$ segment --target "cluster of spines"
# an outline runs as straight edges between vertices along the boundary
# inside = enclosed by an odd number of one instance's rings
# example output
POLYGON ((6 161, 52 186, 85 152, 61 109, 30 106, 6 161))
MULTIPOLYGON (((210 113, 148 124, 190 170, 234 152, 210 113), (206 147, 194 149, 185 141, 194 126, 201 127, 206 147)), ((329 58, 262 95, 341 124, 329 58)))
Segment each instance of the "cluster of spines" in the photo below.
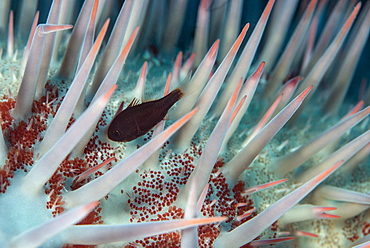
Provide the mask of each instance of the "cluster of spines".
MULTIPOLYGON (((34 147, 36 143, 42 139, 42 134, 46 128, 47 119, 51 116, 54 116, 60 105, 58 98, 59 93, 49 82, 46 86, 46 94, 34 102, 32 110, 33 113, 27 122, 23 121, 15 123, 10 114, 15 105, 14 99, 10 98, 5 95, 0 103, 2 123, 2 127, 7 141, 11 144, 4 166, 0 169, 1 185, 0 193, 5 193, 7 188, 10 184, 10 180, 14 175, 14 171, 21 170, 28 171, 28 166, 32 166, 34 162, 34 147)), ((112 146, 99 140, 97 135, 94 135, 89 144, 85 150, 85 159, 77 158, 69 159, 68 157, 63 161, 57 170, 47 183, 45 193, 48 197, 45 208, 50 209, 51 213, 54 217, 64 212, 62 193, 66 186, 66 178, 70 180, 97 164, 99 160, 103 160, 114 156, 114 150, 112 146)), ((98 208, 86 217, 81 223, 102 223, 98 208)), ((92 180, 88 178, 79 184, 71 185, 72 190, 92 180)), ((107 125, 103 115, 99 124, 101 126, 107 125)), ((104 174, 98 170, 94 175, 94 178, 104 174)), ((71 117, 68 127, 74 122, 74 118, 71 117)))
MULTIPOLYGON (((194 168, 194 160, 199 158, 202 153, 202 149, 193 142, 190 150, 185 152, 180 155, 176 155, 161 162, 161 168, 166 171, 167 176, 165 176, 159 171, 148 170, 139 175, 142 179, 137 185, 133 187, 133 193, 128 202, 131 209, 131 222, 157 221, 183 217, 183 209, 174 206, 180 189, 184 186, 194 168)), ((219 216, 229 216, 225 222, 229 224, 223 228, 230 230, 247 221, 257 214, 254 211, 253 202, 247 195, 243 194, 245 187, 244 183, 240 181, 231 189, 220 171, 225 162, 217 161, 212 172, 209 182, 209 186, 207 195, 201 210, 201 214, 208 217, 219 216), (249 210, 249 214, 245 215, 249 210)), ((208 247, 217 237, 221 231, 221 225, 215 224, 210 224, 199 227, 199 235, 198 239, 200 247, 208 247)), ((153 247, 158 244, 153 240, 153 247)), ((156 235, 161 237, 164 235, 156 235)), ((163 150, 162 154, 166 153, 163 150)))
MULTIPOLYGON (((200 156, 202 149, 194 144, 187 152, 180 155, 175 155, 170 158, 163 160, 160 165, 162 170, 166 171, 166 175, 163 175, 162 172, 153 170, 143 171, 140 175, 141 179, 136 186, 133 187, 133 194, 129 198, 128 202, 131 209, 130 214, 131 215, 130 222, 160 221, 161 220, 182 219, 184 216, 184 210, 176 206, 175 202, 179 193, 179 190, 183 187, 194 168, 194 160, 200 156)), ((134 243, 142 245, 146 247, 180 247, 180 232, 172 232, 167 234, 163 234, 145 238, 142 240, 138 240, 125 247, 131 247, 134 243)), ((200 247, 209 247, 218 236, 221 230, 221 226, 214 224, 199 226, 199 233, 198 242, 200 247)), ((211 217, 215 216, 215 206, 209 211, 201 210, 203 216, 211 217)), ((208 201, 205 201, 204 206, 207 207, 208 201)), ((160 153, 164 154, 166 149, 160 153)), ((221 214, 226 215, 225 211, 221 214)))
MULTIPOLYGON (((0 192, 4 194, 10 183, 9 179, 13 177, 15 171, 20 170, 27 172, 27 166, 31 166, 34 161, 34 154, 33 147, 41 138, 40 134, 46 129, 46 124, 49 114, 53 113, 54 111, 53 107, 47 102, 47 99, 44 95, 39 101, 34 101, 33 108, 34 113, 27 121, 21 121, 16 124, 11 116, 11 112, 14 108, 15 104, 15 100, 6 96, 5 95, 0 103, 2 124, 2 128, 5 138, 10 145, 5 163, 0 170, 1 177, 0 192)), ((57 97, 55 94, 50 94, 51 98, 57 97)))
POLYGON ((242 193, 245 189, 245 182, 240 181, 231 188, 226 181, 226 179, 223 175, 221 171, 224 164, 222 160, 216 161, 216 163, 212 171, 212 175, 210 178, 208 191, 202 211, 203 215, 207 216, 209 215, 213 216, 215 215, 228 216, 228 219, 224 222, 229 224, 228 225, 224 225, 228 232, 243 223, 247 221, 256 215, 252 199, 248 197, 248 195, 242 193))

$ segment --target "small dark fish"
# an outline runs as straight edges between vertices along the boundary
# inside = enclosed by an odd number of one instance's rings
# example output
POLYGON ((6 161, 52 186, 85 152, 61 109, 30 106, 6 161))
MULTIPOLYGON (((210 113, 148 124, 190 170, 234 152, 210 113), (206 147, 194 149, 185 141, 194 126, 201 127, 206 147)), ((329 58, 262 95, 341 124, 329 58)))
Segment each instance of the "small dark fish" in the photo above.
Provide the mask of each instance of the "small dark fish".
POLYGON ((120 112, 121 106, 120 108, 108 127, 108 138, 114 141, 123 142, 131 141, 145 134, 149 131, 165 117, 168 111, 183 95, 182 89, 177 88, 162 98, 157 100, 149 101, 138 105, 138 99, 133 99, 129 106, 124 110, 120 112))

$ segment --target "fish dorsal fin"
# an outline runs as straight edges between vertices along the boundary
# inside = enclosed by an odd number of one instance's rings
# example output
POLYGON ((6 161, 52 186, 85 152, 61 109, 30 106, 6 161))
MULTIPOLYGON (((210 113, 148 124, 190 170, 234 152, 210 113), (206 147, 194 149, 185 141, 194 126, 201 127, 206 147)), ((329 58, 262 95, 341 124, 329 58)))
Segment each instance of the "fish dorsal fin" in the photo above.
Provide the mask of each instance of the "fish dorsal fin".
POLYGON ((114 116, 113 119, 119 114, 123 111, 124 101, 122 101, 114 116))
POLYGON ((132 107, 133 107, 139 104, 140 102, 137 98, 133 98, 133 99, 130 104, 129 104, 127 108, 132 107))

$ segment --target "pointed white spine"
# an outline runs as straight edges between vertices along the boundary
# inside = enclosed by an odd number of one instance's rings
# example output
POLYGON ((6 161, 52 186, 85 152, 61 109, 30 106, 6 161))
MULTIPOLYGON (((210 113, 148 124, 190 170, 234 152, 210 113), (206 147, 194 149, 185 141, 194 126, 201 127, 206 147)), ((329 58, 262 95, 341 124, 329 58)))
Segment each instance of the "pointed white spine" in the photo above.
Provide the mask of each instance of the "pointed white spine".
POLYGON ((217 102, 217 105, 214 111, 214 116, 220 116, 228 101, 237 83, 240 78, 245 78, 248 72, 258 46, 261 39, 265 27, 274 4, 275 0, 270 0, 266 6, 264 11, 261 16, 256 27, 255 28, 243 50, 241 55, 227 82, 226 86, 217 102))
POLYGON ((65 206, 69 208, 88 202, 98 200, 106 195, 115 187, 126 178, 142 164, 158 149, 162 146, 165 141, 170 137, 183 125, 196 113, 197 109, 195 109, 173 124, 149 142, 134 152, 128 157, 116 165, 102 176, 83 186, 76 190, 66 193, 64 197, 66 202, 65 206))
POLYGON ((62 137, 65 132, 72 114, 83 91, 85 83, 86 83, 96 57, 108 27, 109 21, 107 21, 104 26, 98 37, 96 42, 89 53, 87 58, 78 72, 72 83, 61 104, 56 114, 47 130, 43 140, 38 148, 37 154, 38 152, 41 156, 47 152, 52 146, 54 144, 62 137))
POLYGON ((318 185, 323 181, 342 165, 344 161, 339 161, 301 186, 297 189, 291 193, 285 196, 270 206, 264 211, 250 220, 240 225, 236 228, 229 232, 222 234, 215 240, 214 247, 227 247, 231 248, 235 247, 239 247, 250 242, 258 236, 262 232, 271 225, 290 209, 293 207, 308 194, 318 185))
POLYGON ((86 133, 92 125, 95 125, 114 91, 116 87, 112 87, 112 89, 92 104, 90 106, 80 117, 54 145, 32 168, 28 174, 24 178, 22 187, 26 192, 38 194, 44 185, 58 168, 60 164, 86 133))
POLYGON ((36 29, 35 34, 33 39, 29 56, 20 88, 18 94, 15 108, 12 115, 17 120, 25 120, 31 115, 32 111, 32 107, 37 85, 37 76, 39 73, 42 60, 44 41, 44 36, 50 33, 58 31, 72 28, 72 25, 59 25, 43 24, 39 24, 36 29))
POLYGON ((306 182, 316 174, 324 170, 330 166, 333 162, 334 161, 342 160, 346 162, 348 160, 364 147, 367 145, 370 139, 370 130, 369 130, 356 138, 339 149, 330 156, 320 164, 313 167, 312 167, 306 171, 295 180, 298 182, 306 182))
MULTIPOLYGON (((21 234, 16 237, 10 242, 9 247, 16 248, 35 248, 41 246, 45 242, 73 225, 77 223, 81 220, 95 208, 98 204, 98 202, 93 202, 88 204, 75 208, 56 217, 47 222, 29 230, 21 234)), ((59 240, 59 238, 56 238, 56 244, 59 240)))
POLYGON ((252 162, 255 158, 262 150, 266 145, 282 127, 291 117, 299 107, 312 88, 312 86, 306 89, 288 105, 266 125, 239 153, 230 161, 224 166, 224 174, 230 184, 235 185, 239 177, 242 173, 252 162))
POLYGON ((354 115, 344 120, 314 139, 293 152, 285 156, 279 158, 272 162, 270 166, 278 175, 282 176, 291 171, 295 169, 306 161, 314 155, 332 142, 337 139, 355 125, 365 118, 370 114, 370 106, 365 109, 354 115))
POLYGON ((158 221, 142 223, 132 223, 125 225, 83 225, 75 226, 67 230, 63 234, 63 238, 66 243, 74 244, 95 245, 123 241, 134 241, 135 239, 147 237, 163 233, 167 233, 173 231, 190 227, 224 221, 227 218, 221 217, 212 217, 210 218, 188 219, 184 219, 164 221, 158 221))
POLYGON ((221 86, 232 63, 249 27, 249 24, 246 24, 241 33, 231 49, 217 70, 209 81, 195 105, 199 110, 195 117, 181 129, 181 131, 176 135, 175 140, 175 146, 178 151, 183 151, 187 147, 188 147, 192 138, 196 132, 211 106, 221 86))

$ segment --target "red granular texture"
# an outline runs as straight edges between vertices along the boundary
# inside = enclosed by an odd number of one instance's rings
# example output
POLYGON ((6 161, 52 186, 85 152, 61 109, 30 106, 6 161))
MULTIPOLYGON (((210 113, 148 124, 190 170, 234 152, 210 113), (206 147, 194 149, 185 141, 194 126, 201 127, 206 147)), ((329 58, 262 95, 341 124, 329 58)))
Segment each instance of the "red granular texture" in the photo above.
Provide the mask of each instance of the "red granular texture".
POLYGON ((79 175, 89 169, 90 167, 84 159, 78 158, 69 159, 69 157, 67 157, 60 165, 58 171, 59 172, 65 177, 75 177, 79 175))
POLYGON ((45 86, 46 94, 50 94, 48 96, 49 99, 54 99, 59 97, 59 94, 57 86, 51 84, 50 81, 51 80, 48 80, 45 86))
MULTIPOLYGON (((242 215, 253 208, 253 201, 247 196, 243 196, 242 193, 245 188, 244 182, 240 181, 234 186, 233 190, 235 201, 235 202, 240 203, 246 203, 246 205, 245 206, 241 206, 237 208, 237 216, 241 216, 242 215)), ((244 218, 239 221, 235 219, 232 223, 232 229, 233 229, 256 216, 256 212, 255 212, 250 215, 244 218)))
MULTIPOLYGON (((133 189, 132 195, 129 196, 128 202, 131 209, 130 214, 131 215, 130 222, 137 222, 160 221, 178 219, 183 219, 184 215, 184 210, 173 205, 176 200, 179 190, 178 184, 177 184, 170 180, 160 171, 148 170, 140 174, 141 179, 133 189)), ((131 243, 124 247, 180 247, 180 232, 176 231, 144 238, 131 243)))
POLYGON ((193 154, 199 157, 202 153, 202 149, 198 146, 195 144, 197 143, 191 142, 190 146, 192 151, 192 155, 193 154))
POLYGON ((348 241, 349 239, 352 243, 353 242, 359 239, 360 238, 357 233, 354 233, 353 236, 349 237, 348 236, 348 241))
POLYGON ((235 202, 229 189, 225 179, 221 174, 215 178, 211 178, 208 192, 205 203, 209 206, 212 205, 210 210, 208 208, 207 212, 215 212, 219 213, 219 215, 223 216, 227 216, 226 224, 230 222, 236 217, 236 207, 235 202))
MULTIPOLYGON (((43 115, 43 117, 47 117, 47 115, 50 115, 55 116, 57 109, 54 105, 56 105, 54 103, 59 97, 59 93, 57 87, 50 84, 50 81, 48 81, 45 86, 46 91, 46 95, 41 97, 39 100, 34 102, 32 110, 33 113, 43 115)), ((60 106, 60 103, 56 104, 60 106)))
POLYGON ((65 185, 64 180, 65 182, 65 177, 64 177, 59 173, 55 172, 52 176, 47 183, 47 187, 45 189, 45 194, 49 195, 49 200, 46 204, 46 208, 52 210, 52 213, 54 217, 64 211, 64 208, 61 206, 65 203, 64 202, 61 195, 63 189, 65 185))
POLYGON ((12 147, 8 150, 7 159, 5 164, 1 170, 0 168, 0 193, 5 193, 5 192, 7 188, 10 184, 10 178, 13 178, 14 174, 15 171, 20 170, 24 170, 26 173, 27 169, 26 166, 29 166, 33 164, 33 153, 30 149, 26 148, 20 148, 17 146, 13 146, 15 147, 12 147))
POLYGON ((66 127, 67 131, 70 127, 76 120, 75 118, 71 117, 67 125, 67 129, 66 127))
POLYGON ((177 248, 181 247, 180 242, 181 238, 179 230, 174 232, 171 232, 154 236, 145 238, 141 240, 138 240, 134 242, 129 245, 125 246, 125 248, 143 247, 150 248, 165 248, 163 247, 177 248))
MULTIPOLYGON (((99 164, 113 157, 115 157, 115 148, 112 147, 109 143, 103 142, 100 140, 98 135, 94 133, 93 137, 92 137, 84 150, 84 158, 91 168, 92 167, 96 166, 99 164)), ((115 159, 115 163, 119 160, 115 159)))
MULTIPOLYGON (((180 232, 176 231, 175 232, 171 232, 144 238, 131 243, 127 246, 125 246, 126 248, 133 247, 147 247, 154 247, 158 248, 167 247, 180 247, 180 232)), ((184 217, 184 212, 182 209, 175 206, 170 206, 167 211, 161 214, 157 214, 158 218, 154 218, 149 221, 159 221, 179 219, 183 219, 184 217)))
MULTIPOLYGON (((94 173, 94 174, 78 183, 75 183, 77 176, 93 167, 97 165, 100 160, 106 160, 110 158, 109 156, 114 157, 113 148, 108 144, 98 140, 98 136, 94 135, 85 149, 85 158, 68 158, 64 159, 50 180, 48 181, 45 193, 50 195, 50 199, 47 204, 47 208, 54 209, 53 214, 57 215, 63 212, 65 210, 62 206, 64 203, 61 196, 63 189, 65 186, 64 181, 68 178, 75 178, 74 183, 70 186, 70 190, 74 190, 89 182, 102 174, 100 171, 94 173)), ((103 223, 99 214, 101 209, 99 211, 95 210, 88 215, 81 223, 86 224, 99 224, 103 223)))
POLYGON ((353 242, 359 239, 360 238, 360 234, 358 230, 361 230, 362 228, 362 233, 364 236, 370 233, 370 224, 366 222, 362 222, 360 215, 358 215, 353 218, 348 218, 350 219, 345 220, 343 230, 342 228, 343 234, 348 240, 353 242))
POLYGON ((235 219, 242 215, 249 210, 253 208, 253 202, 249 200, 247 196, 241 196, 244 189, 244 183, 240 182, 234 186, 235 187, 231 190, 228 185, 226 179, 220 171, 224 164, 223 160, 216 161, 216 163, 212 171, 213 177, 212 175, 209 181, 209 187, 206 199, 202 209, 203 214, 207 216, 214 214, 218 216, 228 216, 226 223, 231 223, 231 228, 233 229, 251 218, 252 217, 247 217, 239 221, 235 219), (238 202, 239 203, 247 204, 244 206, 238 206, 238 202))
MULTIPOLYGON (((89 142, 85 148, 84 151, 84 158, 91 168, 92 167, 96 166, 99 164, 113 157, 115 157, 115 148, 112 147, 109 143, 103 142, 99 139, 99 130, 103 127, 107 125, 107 116, 105 111, 103 111, 102 116, 99 120, 95 128, 95 132, 93 136, 90 138, 89 142)), ((115 163, 119 160, 115 159, 115 163)), ((109 170, 110 166, 108 166, 109 170)))
POLYGON ((277 237, 277 233, 276 233, 278 230, 278 223, 276 220, 270 227, 270 228, 274 233, 272 238, 276 238, 277 237))
POLYGON ((103 111, 102 115, 97 124, 97 128, 96 131, 98 131, 98 128, 101 127, 106 126, 108 125, 107 120, 107 115, 105 111, 103 111))
POLYGON ((170 176, 172 182, 178 185, 185 185, 187 181, 194 169, 193 160, 194 162, 194 157, 192 157, 192 155, 188 153, 183 153, 185 154, 175 156, 168 161, 163 163, 163 167, 171 168, 167 171, 168 176, 170 176))
POLYGON ((6 133, 7 135, 6 134, 7 139, 10 144, 10 146, 18 146, 22 148, 23 147, 32 148, 35 143, 39 138, 40 133, 46 129, 46 125, 45 121, 43 121, 39 122, 38 120, 34 121, 36 119, 32 119, 27 123, 23 121, 20 122, 14 126, 13 130, 10 131, 6 133))
MULTIPOLYGON (((80 187, 103 174, 102 172, 98 171, 80 182, 76 183, 76 178, 82 173, 115 156, 114 149, 111 145, 100 140, 97 134, 94 134, 84 150, 84 158, 71 158, 68 156, 60 165, 50 180, 48 181, 45 193, 50 195, 50 199, 47 204, 47 208, 53 209, 53 214, 54 216, 58 215, 64 211, 63 205, 62 192, 65 190, 64 187, 71 187, 67 190, 74 190, 80 187), (74 178, 72 185, 65 185, 65 179, 70 179, 74 178)), ((79 224, 102 224, 103 222, 100 214, 101 208, 98 207, 83 219, 79 224)), ((96 247, 94 246, 85 246, 67 245, 64 247, 96 247)), ((69 125, 73 124, 75 118, 71 118, 69 125)), ((105 168, 110 168, 112 163, 109 163, 105 168)), ((98 126, 105 122, 101 118, 100 123, 98 126)), ((96 132, 99 131, 97 127, 96 132)))
MULTIPOLYGON (((13 126, 13 128, 9 127, 9 128, 5 130, 5 135, 7 140, 11 146, 15 146, 32 148, 35 143, 41 139, 40 134, 46 130, 47 124, 47 120, 49 116, 54 114, 55 110, 50 102, 57 97, 57 92, 47 92, 48 97, 43 96, 38 100, 33 102, 32 112, 33 112, 32 116, 26 121, 21 121, 13 126)), ((9 119, 8 115, 10 115, 9 111, 12 110, 8 108, 6 112, 1 112, 3 117, 9 119)), ((48 85, 45 87, 50 88, 48 85)), ((13 108, 15 106, 12 104, 13 108)))
POLYGON ((168 219, 166 215, 161 215, 162 211, 174 203, 179 192, 179 189, 177 185, 171 182, 166 181, 164 175, 159 171, 153 171, 151 170, 143 172, 140 176, 142 179, 137 185, 133 187, 132 197, 128 201, 129 205, 131 209, 130 213, 132 217, 130 218, 130 222, 140 222, 156 220, 161 220, 168 219))
POLYGON ((174 206, 172 206, 176 200, 179 192, 179 187, 185 184, 194 168, 193 162, 194 160, 194 154, 198 157, 200 153, 198 148, 193 145, 189 152, 180 155, 176 155, 169 160, 161 163, 162 171, 155 171, 153 170, 145 171, 140 175, 141 179, 136 186, 133 187, 132 195, 129 196, 128 203, 131 209, 130 213, 131 215, 130 222, 137 222, 173 219, 176 215, 182 216, 182 209, 178 209, 174 206))
POLYGON ((203 225, 198 227, 198 243, 199 247, 207 248, 208 247, 212 247, 213 244, 216 238, 219 236, 220 232, 220 228, 215 224, 210 224, 206 225, 203 225))
POLYGON ((7 188, 10 184, 10 178, 13 178, 14 174, 14 173, 9 165, 4 165, 3 169, 0 169, 0 193, 5 193, 7 188))
MULTIPOLYGON (((9 149, 6 162, 0 170, 0 193, 4 193, 10 184, 10 180, 14 175, 14 171, 21 170, 27 171, 29 166, 33 166, 33 151, 34 145, 42 139, 41 134, 46 130, 48 117, 55 117, 56 112, 60 105, 60 99, 58 102, 58 91, 56 86, 52 86, 49 82, 45 85, 46 95, 41 97, 38 101, 34 101, 32 108, 32 116, 26 121, 21 121, 15 124, 10 112, 15 106, 15 100, 4 95, 0 100, 0 112, 1 126, 6 140, 9 144, 9 149)), ((85 158, 66 158, 61 164, 58 169, 46 184, 45 193, 49 196, 46 204, 46 208, 51 210, 54 217, 64 212, 62 193, 65 191, 66 184, 66 179, 73 178, 92 167, 105 160, 114 156, 114 150, 109 144, 99 141, 96 134, 90 141, 85 150, 85 158)), ((103 224, 100 214, 101 208, 98 207, 84 218, 79 224, 103 224)), ((63 248, 92 248, 97 246, 91 245, 73 245, 65 244, 63 248)), ((100 120, 98 126, 107 125, 105 113, 100 120)), ((94 176, 81 182, 79 186, 91 180, 94 176)), ((69 122, 68 127, 76 120, 72 117, 69 122)), ((102 174, 99 171, 95 176, 102 174)))
POLYGON ((45 117, 49 114, 54 114, 55 112, 55 110, 53 108, 53 104, 47 101, 49 101, 46 96, 42 96, 38 101, 34 101, 33 107, 32 108, 32 112, 35 113, 42 115, 44 117, 45 117))
POLYGON ((70 244, 66 244, 61 248, 95 248, 99 246, 93 245, 76 245, 70 244))
MULTIPOLYGON (((169 159, 161 162, 162 171, 145 171, 140 175, 141 179, 136 186, 133 187, 133 191, 129 198, 128 202, 130 207, 131 222, 142 222, 162 220, 168 220, 182 218, 183 214, 183 210, 173 205, 181 188, 185 185, 194 169, 194 162, 202 153, 201 149, 192 143, 190 150, 180 155, 175 155, 169 159), (166 193, 172 188, 173 195, 166 193)), ((232 229, 238 226, 253 217, 246 217, 238 221, 235 218, 242 215, 247 211, 253 209, 253 202, 247 196, 243 196, 244 183, 240 182, 231 189, 227 183, 225 178, 220 171, 224 164, 223 160, 219 160, 215 165, 209 180, 209 189, 201 211, 203 216, 209 217, 218 216, 229 216, 227 221, 232 229), (242 202, 243 206, 237 204, 242 202)), ((154 236, 138 240, 125 247, 167 247, 180 247, 180 240, 176 232, 167 234, 154 236)), ((198 227, 199 234, 198 241, 200 247, 211 247, 214 241, 220 233, 221 228, 219 224, 210 224, 198 227)), ((163 153, 160 158, 164 159, 163 153)))
POLYGON ((95 224, 103 224, 102 217, 100 215, 101 210, 102 210, 100 206, 94 210, 87 215, 84 219, 77 224, 78 225, 95 224))
MULTIPOLYGON (((185 164, 189 165, 192 160, 182 161, 180 156, 176 156, 171 162, 167 162, 161 165, 163 168, 168 167, 167 169, 170 173, 166 175, 159 171, 149 170, 140 174, 141 179, 136 186, 133 187, 133 191, 129 198, 128 202, 131 209, 130 214, 131 215, 130 222, 159 221, 177 219, 181 219, 185 216, 183 210, 173 205, 179 192, 179 185, 184 183, 180 183, 173 177, 180 176, 187 179, 190 174, 185 173, 177 168, 184 167, 185 164)), ((144 238, 131 243, 124 247, 180 247, 180 232, 176 231, 144 238)), ((164 145, 164 147, 169 144, 168 143, 164 145)))
POLYGON ((27 171, 26 166, 33 166, 33 145, 40 140, 40 133, 46 129, 46 121, 48 114, 52 111, 52 107, 45 103, 46 99, 44 96, 38 101, 34 101, 33 115, 26 121, 21 121, 16 124, 13 123, 13 119, 10 114, 10 111, 15 107, 15 101, 12 99, 4 96, 0 104, 0 112, 2 120, 3 120, 2 125, 5 140, 9 143, 9 149, 4 167, 0 171, 0 193, 5 193, 6 190, 10 183, 9 179, 13 177, 15 171, 22 170, 27 171))
POLYGON ((182 209, 175 206, 170 206, 166 212, 162 214, 158 214, 158 218, 152 219, 152 221, 159 221, 175 219, 183 219, 184 217, 184 212, 182 209))
POLYGON ((13 116, 12 118, 9 111, 15 107, 15 100, 11 98, 7 98, 9 97, 5 95, 0 99, 0 110, 1 126, 2 130, 5 130, 9 128, 13 121, 13 116))
POLYGON ((362 225, 363 226, 362 229, 362 234, 365 236, 369 234, 370 234, 370 223, 369 223, 365 221, 362 225))

